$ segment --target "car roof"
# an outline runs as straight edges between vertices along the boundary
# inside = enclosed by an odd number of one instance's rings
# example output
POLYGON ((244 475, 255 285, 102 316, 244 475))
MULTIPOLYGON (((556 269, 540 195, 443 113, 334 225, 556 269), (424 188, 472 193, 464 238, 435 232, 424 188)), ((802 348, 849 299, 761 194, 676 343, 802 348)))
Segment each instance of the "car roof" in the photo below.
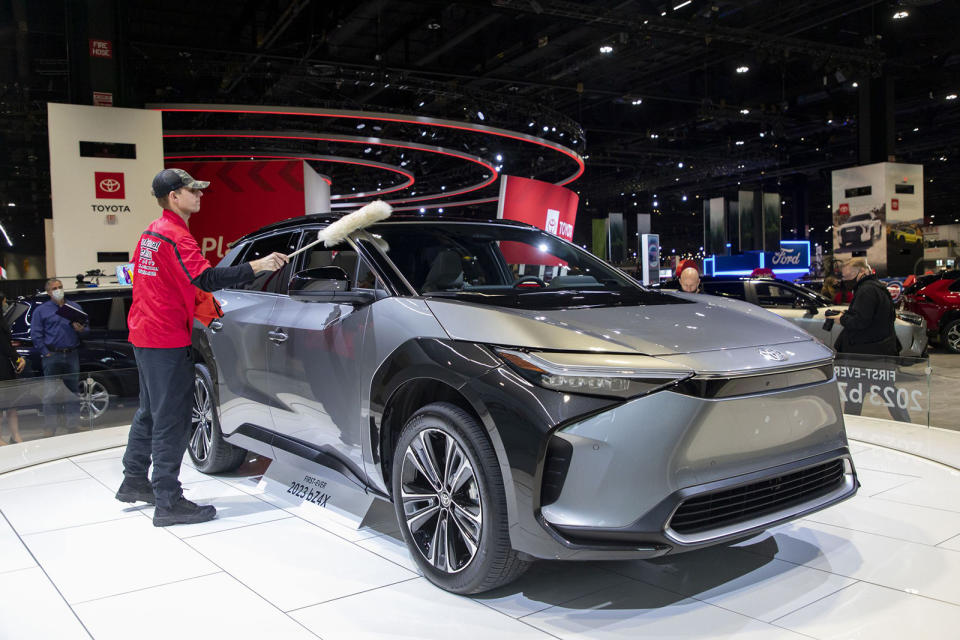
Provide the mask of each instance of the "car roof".
MULTIPOLYGON (((521 228, 538 229, 533 225, 517 221, 502 219, 457 217, 434 214, 413 214, 401 213, 395 214, 385 220, 375 223, 379 225, 388 225, 394 223, 412 223, 435 224, 439 222, 449 223, 500 224, 521 228)), ((317 224, 322 225, 329 224, 338 220, 348 214, 335 212, 313 214, 292 218, 267 225, 247 234, 231 243, 231 247, 250 238, 266 233, 290 228, 294 228, 308 224, 317 224)))

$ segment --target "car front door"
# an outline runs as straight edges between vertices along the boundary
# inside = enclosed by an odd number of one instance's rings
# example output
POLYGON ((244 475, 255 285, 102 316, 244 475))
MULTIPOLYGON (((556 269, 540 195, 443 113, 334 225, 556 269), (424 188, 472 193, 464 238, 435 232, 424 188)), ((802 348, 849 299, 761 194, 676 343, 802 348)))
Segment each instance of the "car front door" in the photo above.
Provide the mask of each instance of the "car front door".
MULTIPOLYGON (((221 431, 228 436, 242 425, 249 425, 262 430, 272 431, 274 427, 269 407, 267 354, 273 344, 269 339, 271 315, 278 300, 278 283, 289 277, 285 269, 278 272, 266 272, 259 274, 252 282, 219 291, 216 295, 225 315, 220 319, 213 321, 208 329, 209 341, 216 363, 215 382, 218 394, 221 431)), ((299 238, 299 232, 288 231, 256 239, 239 255, 236 264, 261 258, 275 251, 290 254, 299 238)))
MULTIPOLYGON (((276 432, 282 436, 273 442, 278 459, 286 458, 281 450, 285 445, 292 453, 305 444, 310 455, 350 476, 363 478, 362 423, 362 344, 370 310, 370 305, 303 301, 284 295, 279 297, 270 321, 271 343, 267 350, 272 414, 276 432)), ((349 279, 351 288, 384 292, 375 275, 353 246, 344 243, 331 249, 319 245, 299 256, 294 267, 297 271, 324 267, 340 267, 349 279)), ((315 235, 309 232, 304 234, 304 243, 309 242, 315 235)))

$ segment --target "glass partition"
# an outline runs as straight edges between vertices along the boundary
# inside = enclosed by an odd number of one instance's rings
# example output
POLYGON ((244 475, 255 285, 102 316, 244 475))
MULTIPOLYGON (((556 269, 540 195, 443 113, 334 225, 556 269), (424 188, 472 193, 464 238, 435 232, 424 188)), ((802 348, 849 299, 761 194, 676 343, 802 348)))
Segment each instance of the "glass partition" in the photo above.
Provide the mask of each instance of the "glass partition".
POLYGON ((838 353, 835 362, 835 370, 844 413, 848 415, 859 415, 927 426, 931 426, 931 370, 929 358, 915 358, 838 353))
POLYGON ((0 441, 5 444, 30 441, 53 436, 118 426, 129 425, 139 405, 139 381, 136 367, 51 376, 22 377, 14 380, 0 382, 0 441))

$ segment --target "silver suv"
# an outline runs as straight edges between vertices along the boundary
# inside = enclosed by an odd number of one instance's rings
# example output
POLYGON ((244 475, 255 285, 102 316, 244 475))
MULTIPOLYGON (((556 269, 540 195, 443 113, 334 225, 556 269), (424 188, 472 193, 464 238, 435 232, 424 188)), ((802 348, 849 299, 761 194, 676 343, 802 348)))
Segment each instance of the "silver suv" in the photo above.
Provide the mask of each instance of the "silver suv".
MULTIPOLYGON (((190 454, 200 470, 213 473, 237 467, 248 450, 310 470, 319 464, 394 505, 404 540, 424 575, 444 590, 475 594, 514 580, 533 559, 649 558, 735 540, 850 498, 859 487, 847 444, 830 350, 788 322, 749 304, 717 297, 652 291, 573 244, 530 226, 507 222, 393 217, 328 248, 318 246, 296 257, 282 272, 264 274, 248 287, 217 292, 226 315, 195 335, 197 402, 190 454)), ((229 265, 305 245, 334 217, 308 216, 268 226, 238 241, 222 262, 229 265)))

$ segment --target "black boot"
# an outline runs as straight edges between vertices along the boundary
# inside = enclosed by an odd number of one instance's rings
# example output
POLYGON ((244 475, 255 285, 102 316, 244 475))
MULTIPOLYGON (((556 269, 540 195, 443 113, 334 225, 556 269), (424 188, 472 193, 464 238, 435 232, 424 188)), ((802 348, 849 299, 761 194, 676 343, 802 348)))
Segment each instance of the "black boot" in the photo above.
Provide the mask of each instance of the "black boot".
POLYGON ((137 478, 125 477, 115 496, 118 501, 131 503, 134 502, 145 502, 149 504, 155 504, 155 496, 150 482, 145 478, 137 478))
POLYGON ((214 519, 216 515, 216 508, 211 505, 200 506, 180 496, 171 507, 165 507, 157 506, 153 518, 153 525, 159 527, 181 524, 191 524, 204 522, 214 519))

